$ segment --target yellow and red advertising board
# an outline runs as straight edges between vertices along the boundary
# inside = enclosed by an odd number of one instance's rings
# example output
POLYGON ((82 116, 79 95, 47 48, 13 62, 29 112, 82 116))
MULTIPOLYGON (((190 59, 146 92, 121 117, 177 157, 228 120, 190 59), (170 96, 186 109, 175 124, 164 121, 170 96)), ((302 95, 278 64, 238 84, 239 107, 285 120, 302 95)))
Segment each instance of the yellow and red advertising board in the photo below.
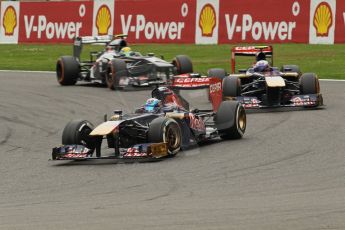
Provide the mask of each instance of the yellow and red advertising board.
POLYGON ((0 10, 0 43, 71 43, 76 36, 93 36, 115 34, 128 34, 128 42, 133 43, 173 43, 206 44, 264 43, 290 43, 323 44, 345 43, 345 1, 341 0, 266 0, 262 1, 254 0, 157 0, 86 0, 84 1, 34 1, 30 2, 8 1, 1 1, 0 10))

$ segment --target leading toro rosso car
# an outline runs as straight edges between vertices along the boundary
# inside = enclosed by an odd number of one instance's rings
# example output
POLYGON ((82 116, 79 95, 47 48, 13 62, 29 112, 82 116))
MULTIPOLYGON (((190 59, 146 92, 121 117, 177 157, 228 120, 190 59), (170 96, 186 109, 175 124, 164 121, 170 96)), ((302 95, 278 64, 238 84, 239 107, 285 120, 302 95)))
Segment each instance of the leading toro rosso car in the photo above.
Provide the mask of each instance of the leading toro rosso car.
POLYGON ((246 108, 284 107, 300 107, 311 108, 323 105, 323 98, 320 89, 318 77, 313 73, 301 73, 300 68, 296 65, 283 65, 281 68, 273 67, 273 46, 249 46, 247 47, 236 47, 232 48, 232 74, 224 78, 223 83, 223 98, 226 100, 235 100, 240 102, 246 108), (235 74, 235 68, 236 64, 235 60, 236 56, 255 56, 255 60, 254 65, 249 68, 241 69, 235 74))
POLYGON ((53 148, 52 155, 52 160, 73 160, 96 159, 153 159, 176 155, 179 150, 211 139, 219 137, 223 139, 238 139, 242 137, 246 128, 246 117, 245 110, 239 102, 233 101, 221 101, 221 90, 219 78, 205 78, 201 81, 193 81, 192 83, 185 79, 179 80, 175 83, 173 88, 161 87, 155 88, 152 92, 152 98, 148 99, 145 105, 137 109, 134 113, 126 114, 122 114, 122 111, 114 111, 114 115, 107 119, 102 123, 95 127, 88 121, 84 120, 74 120, 68 123, 63 130, 62 139, 62 146, 53 148), (179 94, 175 92, 175 89, 183 90, 184 89, 205 88, 209 87, 210 97, 213 108, 208 110, 189 109, 189 103, 179 94), (108 148, 108 154, 100 153, 104 148, 108 148), (102 148, 102 140, 106 141, 106 147, 102 148))
POLYGON ((57 80, 62 85, 75 85, 78 81, 93 82, 97 82, 107 86, 110 89, 118 89, 138 87, 145 87, 160 84, 167 84, 175 74, 183 74, 193 72, 193 68, 191 60, 185 55, 177 55, 172 62, 167 62, 162 58, 155 56, 152 52, 146 55, 133 51, 128 45, 126 39, 126 35, 119 35, 115 36, 109 35, 104 36, 92 36, 76 37, 74 41, 73 50, 73 56, 62 56, 57 61, 56 68, 57 80), (100 51, 91 51, 89 60, 81 60, 81 53, 84 44, 104 44, 105 48, 100 51))

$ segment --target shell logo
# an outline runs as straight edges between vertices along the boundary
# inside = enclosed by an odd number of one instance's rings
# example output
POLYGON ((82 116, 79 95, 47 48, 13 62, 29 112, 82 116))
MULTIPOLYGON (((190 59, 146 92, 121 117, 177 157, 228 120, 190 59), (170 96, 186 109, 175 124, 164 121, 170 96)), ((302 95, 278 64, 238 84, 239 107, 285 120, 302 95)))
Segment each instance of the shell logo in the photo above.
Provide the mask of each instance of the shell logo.
POLYGON ((99 7, 96 18, 96 26, 98 31, 98 35, 107 35, 108 33, 108 31, 111 25, 111 13, 107 5, 103 5, 99 7))
POLYGON ((208 4, 204 5, 201 11, 199 18, 199 26, 202 32, 202 36, 211 37, 212 37, 214 29, 216 26, 216 12, 214 8, 211 4, 208 4))
POLYGON ((17 24, 17 16, 15 8, 12 6, 8 6, 5 11, 4 13, 3 20, 3 26, 5 30, 5 35, 8 36, 12 36, 14 33, 14 29, 16 28, 17 24))
POLYGON ((333 23, 333 17, 331 8, 329 4, 325 2, 321 2, 316 8, 314 15, 313 24, 316 30, 317 34, 317 36, 323 37, 327 37, 329 33, 329 30, 333 23))

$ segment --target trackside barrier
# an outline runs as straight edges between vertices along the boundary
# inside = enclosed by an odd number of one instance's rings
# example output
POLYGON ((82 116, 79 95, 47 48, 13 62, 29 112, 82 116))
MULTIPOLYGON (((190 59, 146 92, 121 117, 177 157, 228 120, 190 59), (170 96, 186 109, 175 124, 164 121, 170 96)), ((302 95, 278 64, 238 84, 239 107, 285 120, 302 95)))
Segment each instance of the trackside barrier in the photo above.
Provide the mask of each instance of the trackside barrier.
POLYGON ((92 1, 86 0, 84 1, 43 1, 39 2, 9 1, 1 1, 0 10, 0 43, 71 43, 75 36, 90 36, 114 34, 128 34, 128 41, 132 43, 172 43, 205 44, 252 43, 289 43, 332 44, 345 42, 345 0, 286 0, 282 1, 272 0, 259 1, 255 0, 143 0, 98 0, 92 1))

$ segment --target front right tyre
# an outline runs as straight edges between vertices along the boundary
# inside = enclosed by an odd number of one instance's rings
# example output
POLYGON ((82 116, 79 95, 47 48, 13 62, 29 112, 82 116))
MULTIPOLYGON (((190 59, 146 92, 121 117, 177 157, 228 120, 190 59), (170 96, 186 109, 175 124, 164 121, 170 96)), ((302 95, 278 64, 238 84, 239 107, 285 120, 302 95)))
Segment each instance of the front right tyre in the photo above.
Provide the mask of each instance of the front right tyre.
POLYGON ((160 117, 155 119, 150 123, 150 124, 148 132, 148 142, 151 143, 159 143, 163 142, 167 144, 168 152, 170 156, 176 155, 181 148, 182 140, 182 134, 181 129, 179 125, 174 119, 164 117, 160 117))
POLYGON ((215 116, 215 123, 219 134, 222 139, 240 139, 244 135, 246 128, 246 115, 245 111, 243 107, 239 102, 235 101, 223 101, 220 105, 217 112, 215 116))
POLYGON ((89 135, 94 128, 94 127, 90 121, 84 120, 79 119, 77 120, 73 120, 66 124, 66 125, 63 131, 62 138, 62 144, 65 145, 83 145, 87 147, 88 148, 93 150, 95 147, 94 143, 92 139, 89 135))
POLYGON ((121 78, 126 77, 128 77, 128 74, 127 65, 125 61, 120 59, 112 59, 110 63, 109 64, 107 72, 105 76, 105 81, 107 85, 108 88, 112 90, 117 89, 120 87, 120 82, 121 78))

